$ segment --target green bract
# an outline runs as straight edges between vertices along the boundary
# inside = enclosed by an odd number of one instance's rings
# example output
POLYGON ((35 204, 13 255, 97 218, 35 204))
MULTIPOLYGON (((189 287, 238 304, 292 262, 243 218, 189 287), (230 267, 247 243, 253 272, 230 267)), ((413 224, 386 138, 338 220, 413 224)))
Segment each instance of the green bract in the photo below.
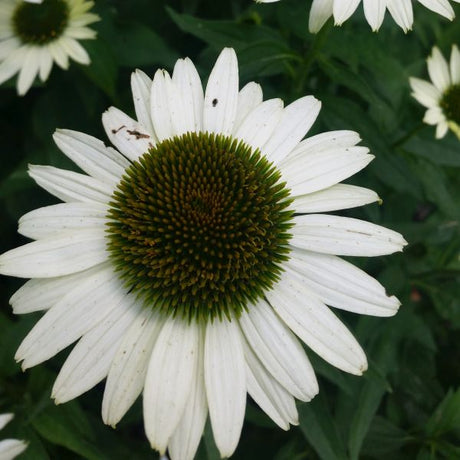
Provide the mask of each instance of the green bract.
POLYGON ((238 315, 251 303, 262 297, 278 278, 281 271, 280 263, 287 258, 292 212, 287 209, 290 203, 289 192, 281 181, 278 170, 256 151, 245 144, 227 136, 204 133, 189 133, 166 140, 153 147, 128 169, 115 191, 108 216, 111 220, 108 226, 108 247, 111 257, 127 286, 140 295, 154 308, 189 319, 206 320, 238 315))

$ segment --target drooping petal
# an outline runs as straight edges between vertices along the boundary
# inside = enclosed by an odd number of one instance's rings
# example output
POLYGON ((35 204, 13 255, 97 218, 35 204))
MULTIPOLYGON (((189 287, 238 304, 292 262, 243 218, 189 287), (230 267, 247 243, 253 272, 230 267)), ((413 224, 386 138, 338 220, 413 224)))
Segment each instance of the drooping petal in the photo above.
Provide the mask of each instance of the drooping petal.
POLYGON ((366 19, 373 31, 378 31, 384 19, 386 8, 387 0, 363 0, 363 6, 366 19))
POLYGON ((194 458, 197 449, 205 426, 208 411, 207 406, 204 377, 203 349, 204 343, 203 334, 200 334, 198 352, 198 366, 194 381, 192 383, 191 392, 182 417, 169 442, 168 449, 172 459, 177 460, 186 460, 194 458))
POLYGON ((243 352, 241 332, 236 321, 216 320, 206 325, 206 333, 204 355, 204 368, 207 399, 214 438, 217 446, 222 457, 229 457, 235 450, 239 440, 244 419, 246 400, 245 361, 243 352))
POLYGON ((294 397, 281 385, 274 379, 261 363, 246 341, 243 341, 244 350, 246 362, 246 376, 248 392, 253 399, 270 418, 279 426, 284 430, 288 430, 290 424, 294 425, 298 425, 298 415, 294 397))
POLYGON ((153 124, 152 124, 150 108, 150 94, 152 81, 145 73, 138 69, 131 74, 131 87, 137 120, 142 125, 147 129, 151 137, 156 140, 154 133, 153 124))
POLYGON ((106 377, 118 346, 125 331, 140 312, 140 307, 135 308, 135 298, 126 296, 111 312, 108 316, 83 336, 70 353, 60 371, 52 389, 52 397, 58 405, 77 397, 92 388, 106 377))
POLYGON ((451 5, 448 0, 417 0, 427 8, 437 13, 450 20, 453 20, 455 16, 455 13, 451 5))
POLYGON ((249 306, 248 311, 242 314, 239 321, 242 330, 247 341, 263 365, 271 374, 290 394, 303 401, 310 401, 318 393, 318 386, 314 372, 308 359, 300 344, 295 337, 275 314, 265 301, 261 300, 256 304, 249 306))
POLYGON ((334 0, 313 0, 309 16, 309 25, 308 25, 310 33, 317 33, 321 29, 328 19, 332 16, 333 12, 333 6, 334 0))
POLYGON ((99 271, 82 282, 65 296, 39 320, 23 341, 17 351, 15 357, 16 361, 23 361, 23 369, 29 368, 50 358, 78 339, 105 318, 123 299, 126 294, 117 277, 110 267, 99 271))
POLYGON ((169 319, 165 321, 154 347, 148 367, 145 383, 143 403, 143 407, 145 430, 152 447, 158 450, 161 454, 165 453, 169 440, 180 422, 191 393, 191 385, 196 379, 198 368, 199 337, 202 332, 201 327, 193 322, 189 324, 181 318, 175 319, 169 319))
POLYGON ((117 350, 108 373, 102 405, 102 415, 104 423, 115 427, 141 393, 144 386, 148 365, 154 345, 164 322, 153 310, 144 308, 137 316, 133 323, 127 330, 117 350))
POLYGON ((361 1, 362 0, 335 0, 333 6, 333 12, 335 23, 336 25, 340 25, 348 19, 354 12, 361 1))
POLYGON ((266 295, 271 305, 293 332, 301 339, 316 353, 331 364, 346 372, 361 375, 367 368, 366 356, 357 341, 349 331, 338 319, 307 287, 298 277, 292 276, 292 272, 286 271, 282 276, 281 280, 277 283, 275 289, 268 291, 266 295))
POLYGON ((391 15, 397 24, 406 32, 412 28, 413 21, 413 17, 412 0, 387 0, 387 7, 391 15))

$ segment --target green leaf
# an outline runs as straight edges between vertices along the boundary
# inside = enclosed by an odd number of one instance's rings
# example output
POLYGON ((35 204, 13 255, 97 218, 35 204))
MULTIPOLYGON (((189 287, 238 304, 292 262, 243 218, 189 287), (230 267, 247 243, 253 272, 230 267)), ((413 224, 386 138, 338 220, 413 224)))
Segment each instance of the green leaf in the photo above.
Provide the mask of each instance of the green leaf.
POLYGON ((320 392, 311 402, 298 404, 299 418, 300 429, 306 438, 313 447, 321 459, 326 460, 343 460, 347 458, 344 445, 339 435, 337 427, 324 396, 324 392, 320 392))
POLYGON ((455 430, 460 436, 460 388, 456 391, 449 390, 428 421, 425 426, 425 431, 429 436, 438 437, 451 431, 455 430))
POLYGON ((50 406, 32 420, 32 424, 39 434, 50 442, 64 447, 90 460, 96 460, 109 459, 96 447, 97 441, 93 437, 90 425, 87 421, 85 415, 75 402, 71 402, 61 406, 50 406))

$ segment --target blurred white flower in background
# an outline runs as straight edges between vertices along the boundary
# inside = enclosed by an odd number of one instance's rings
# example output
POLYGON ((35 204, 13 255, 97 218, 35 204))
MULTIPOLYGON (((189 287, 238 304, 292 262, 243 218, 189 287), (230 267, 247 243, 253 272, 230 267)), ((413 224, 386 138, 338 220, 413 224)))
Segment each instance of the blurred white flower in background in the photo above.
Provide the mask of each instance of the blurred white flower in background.
POLYGON ((17 90, 19 95, 24 95, 31 87, 37 75, 41 81, 46 81, 49 76, 54 62, 63 69, 67 69, 69 65, 69 58, 81 64, 87 65, 91 62, 89 56, 78 40, 94 39, 97 33, 87 26, 99 20, 99 16, 88 11, 93 7, 94 2, 85 0, 50 0, 27 2, 20 0, 2 0, 0 7, 0 85, 18 73, 17 90))
MULTIPOLYGON (((24 451, 27 447, 27 443, 21 440, 13 439, 5 439, 0 441, 0 460, 12 460, 24 451)), ((14 418, 14 414, 10 413, 6 413, 4 414, 0 414, 0 431, 14 418)))

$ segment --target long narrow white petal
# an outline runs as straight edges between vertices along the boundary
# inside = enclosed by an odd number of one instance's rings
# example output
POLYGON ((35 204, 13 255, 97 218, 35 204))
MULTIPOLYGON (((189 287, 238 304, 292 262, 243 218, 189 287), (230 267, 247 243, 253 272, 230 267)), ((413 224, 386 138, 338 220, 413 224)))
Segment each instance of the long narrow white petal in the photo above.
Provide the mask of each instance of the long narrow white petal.
POLYGON ((9 301, 15 314, 24 314, 49 309, 59 301, 70 291, 79 286, 80 282, 98 271, 102 269, 101 265, 97 265, 91 268, 74 274, 52 278, 34 278, 28 281, 18 290, 13 295, 9 301))
POLYGON ((181 135, 194 129, 189 116, 188 118, 184 113, 185 110, 180 91, 172 80, 168 72, 164 70, 158 70, 155 74, 151 89, 151 115, 155 133, 160 142, 177 135, 181 135))
POLYGON ((150 309, 143 308, 131 326, 127 329, 120 345, 117 349, 107 377, 102 406, 102 415, 104 423, 115 427, 141 393, 144 386, 148 365, 154 345, 163 324, 159 316, 150 309))
POLYGON ((181 318, 167 319, 161 331, 155 344, 149 364, 145 382, 143 405, 145 430, 152 447, 164 454, 170 438, 180 422, 190 395, 192 382, 196 380, 196 374, 198 370, 198 363, 199 337, 202 332, 200 326, 192 322, 190 324, 181 318))
POLYGON ((154 146, 155 142, 148 129, 115 107, 110 107, 102 116, 102 120, 104 128, 108 137, 114 146, 131 161, 136 161, 141 156, 154 146))
POLYGON ((436 107, 438 104, 442 94, 434 85, 428 82, 414 77, 409 78, 410 85, 412 89, 412 95, 419 103, 428 108, 436 107))
POLYGON ((113 187, 118 183, 125 170, 130 164, 121 154, 112 148, 105 146, 103 142, 98 139, 80 132, 69 130, 57 130, 52 137, 63 153, 89 175, 106 183, 113 187))
POLYGON ((152 81, 145 73, 138 69, 131 74, 131 86, 136 115, 138 122, 146 128, 151 136, 156 140, 152 123, 150 109, 150 94, 152 81))
POLYGON ((188 58, 177 60, 174 69, 172 79, 179 91, 182 99, 184 112, 182 115, 186 120, 187 130, 198 132, 202 131, 203 123, 203 113, 204 95, 201 80, 193 62, 188 58))
POLYGON ((0 430, 2 430, 10 421, 14 419, 14 414, 12 413, 3 413, 5 414, 0 414, 0 430))
POLYGON ((17 351, 15 357, 16 361, 23 361, 23 369, 29 368, 50 358, 79 338, 105 318, 126 295, 117 277, 110 268, 98 272, 80 283, 78 287, 69 292, 51 309, 39 320, 23 341, 17 351))
POLYGON ((27 237, 34 239, 39 239, 48 238, 59 234, 66 231, 79 231, 83 229, 103 229, 107 221, 107 216, 108 207, 100 203, 59 203, 59 204, 36 209, 26 214, 19 219, 19 225, 18 232, 27 237))
POLYGON ((363 0, 363 6, 366 19, 373 31, 378 31, 384 19, 386 8, 386 0, 363 0))
POLYGON ((427 8, 451 20, 455 17, 455 13, 451 5, 448 0, 417 0, 427 8))
POLYGON ((239 322, 245 337, 251 347, 261 362, 277 381, 291 394, 302 401, 309 401, 318 393, 318 386, 313 369, 302 347, 296 338, 275 314, 265 301, 261 300, 256 304, 249 306, 248 312, 241 315, 239 322))
POLYGON ((274 309, 297 336, 303 340, 314 352, 333 365, 346 372, 359 375, 367 369, 367 361, 363 350, 350 332, 326 306, 295 276, 290 271, 286 271, 273 290, 267 292, 266 296, 274 309))
POLYGON ((237 58, 235 52, 232 48, 225 48, 219 56, 209 77, 205 93, 203 112, 203 130, 213 133, 228 135, 232 134, 233 129, 236 117, 238 100, 238 87, 239 83, 237 58))
POLYGON ((25 278, 46 278, 67 275, 81 271, 103 262, 107 259, 108 255, 106 251, 106 239, 104 229, 94 230, 85 229, 77 232, 66 232, 48 239, 39 240, 8 251, 0 256, 0 274, 25 278))
POLYGON ((246 400, 245 362, 243 350, 241 333, 236 321, 222 321, 216 320, 206 326, 206 332, 204 358, 206 391, 210 417, 215 441, 222 457, 229 457, 235 450, 239 440, 244 419, 246 400))
POLYGON ((171 458, 175 460, 186 460, 194 458, 197 449, 205 426, 207 415, 207 405, 204 378, 204 370, 203 355, 204 339, 203 334, 200 334, 198 352, 198 366, 195 379, 192 385, 190 396, 180 422, 173 434, 169 443, 168 448, 171 458))
POLYGON ((333 6, 333 12, 335 23, 336 25, 340 25, 348 19, 354 12, 361 1, 362 0, 335 0, 333 6))
POLYGON ((23 96, 29 90, 33 83, 38 73, 40 64, 38 58, 40 54, 36 52, 35 47, 29 47, 25 56, 23 65, 19 73, 17 84, 18 94, 23 96))
POLYGON ((383 227, 362 220, 329 215, 313 214, 294 217, 295 226, 292 231, 293 235, 290 241, 291 246, 327 254, 357 256, 375 256, 389 254, 399 251, 407 244, 401 234, 383 227))
POLYGON ((58 405, 77 397, 92 388, 107 376, 112 361, 122 337, 142 308, 136 305, 134 296, 126 295, 124 299, 114 308, 108 316, 83 336, 70 353, 60 371, 52 389, 52 397, 58 405))
POLYGON ((392 316, 397 312, 400 303, 396 297, 387 295, 383 286, 376 280, 358 268, 340 258, 335 256, 296 249, 290 253, 290 260, 285 264, 296 272, 303 276, 302 280, 322 301, 331 306, 358 313, 379 316, 392 316))
POLYGON ((315 121, 319 113, 322 103, 312 96, 306 96, 295 101, 286 107, 279 123, 271 137, 261 150, 264 155, 270 160, 278 164, 293 150, 306 134, 315 121))
POLYGON ((460 83, 460 52, 457 46, 458 45, 453 45, 452 47, 450 59, 450 64, 449 64, 452 83, 452 84, 456 84, 460 83))
POLYGON ((387 0, 387 7, 390 13, 397 24, 406 32, 412 28, 413 21, 413 17, 412 0, 387 0))
POLYGON ((296 213, 310 213, 334 211, 362 206, 373 202, 380 201, 379 196, 372 190, 366 188, 344 184, 336 184, 326 189, 316 192, 298 196, 294 196, 294 202, 292 206, 296 213))
POLYGON ((431 80, 438 90, 441 92, 445 91, 451 84, 449 68, 448 64, 444 57, 438 48, 434 47, 431 55, 427 60, 428 71, 431 80))
POLYGON ((253 399, 270 418, 279 426, 284 430, 288 430, 290 424, 294 425, 298 425, 298 415, 294 398, 283 386, 279 384, 263 366, 249 345, 244 340, 243 344, 246 361, 246 376, 248 392, 253 399))
POLYGON ((109 185, 91 177, 71 171, 61 169, 50 166, 45 166, 29 165, 29 175, 43 188, 47 191, 63 201, 68 202, 93 202, 106 203, 110 200, 113 190, 109 185))

